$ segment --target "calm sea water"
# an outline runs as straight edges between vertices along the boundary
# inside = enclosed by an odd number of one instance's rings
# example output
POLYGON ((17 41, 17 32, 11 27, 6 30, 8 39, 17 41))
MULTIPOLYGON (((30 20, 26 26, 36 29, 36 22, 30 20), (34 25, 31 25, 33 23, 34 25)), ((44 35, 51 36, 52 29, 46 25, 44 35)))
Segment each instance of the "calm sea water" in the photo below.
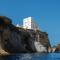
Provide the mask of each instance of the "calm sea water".
POLYGON ((47 53, 40 54, 42 53, 38 54, 40 53, 36 53, 34 54, 21 54, 13 55, 1 57, 0 56, 0 60, 60 60, 60 53, 49 53, 45 54, 47 53))

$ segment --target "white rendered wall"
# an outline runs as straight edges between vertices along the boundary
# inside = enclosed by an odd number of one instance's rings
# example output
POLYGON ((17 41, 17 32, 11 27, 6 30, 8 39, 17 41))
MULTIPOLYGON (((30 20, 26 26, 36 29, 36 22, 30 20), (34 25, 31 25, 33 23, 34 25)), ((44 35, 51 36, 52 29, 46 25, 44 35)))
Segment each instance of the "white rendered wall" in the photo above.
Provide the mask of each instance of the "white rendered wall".
POLYGON ((23 21, 23 28, 30 29, 31 29, 31 17, 27 17, 29 18, 25 18, 23 21))
POLYGON ((32 30, 38 29, 38 28, 35 23, 34 23, 32 18, 30 17, 23 19, 23 28, 30 29, 34 29, 32 30))

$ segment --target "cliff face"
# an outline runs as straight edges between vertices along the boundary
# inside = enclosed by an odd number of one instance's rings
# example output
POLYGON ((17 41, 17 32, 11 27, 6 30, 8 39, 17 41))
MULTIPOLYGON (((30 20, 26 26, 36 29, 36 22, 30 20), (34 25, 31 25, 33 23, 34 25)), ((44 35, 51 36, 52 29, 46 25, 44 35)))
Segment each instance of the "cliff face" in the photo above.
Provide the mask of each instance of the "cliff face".
MULTIPOLYGON (((25 48, 25 38, 27 38, 28 40, 28 38, 25 34, 25 32, 21 30, 22 31, 17 30, 19 29, 13 28, 11 30, 6 27, 7 28, 2 31, 4 32, 1 32, 1 45, 4 50, 11 53, 17 53, 21 52, 19 53, 24 52, 22 53, 27 52, 28 52, 28 49, 25 48)), ((26 34, 28 35, 27 32, 26 34)))
POLYGON ((12 24, 11 20, 5 17, 0 17, 0 52, 2 50, 3 51, 4 49, 4 52, 13 53, 21 53, 34 52, 47 52, 48 50, 49 45, 50 47, 50 43, 48 39, 48 34, 45 32, 38 31, 30 30, 25 30, 22 28, 16 27, 12 24))
POLYGON ((31 45, 33 50, 34 49, 35 50, 36 49, 37 52, 48 52, 48 47, 51 47, 50 43, 48 38, 48 34, 46 32, 44 32, 37 30, 35 32, 34 30, 27 30, 31 37, 33 38, 30 41, 32 41, 33 43, 30 44, 33 44, 31 45), (33 48, 34 45, 34 48, 33 48), (34 48, 35 48, 35 49, 34 48))

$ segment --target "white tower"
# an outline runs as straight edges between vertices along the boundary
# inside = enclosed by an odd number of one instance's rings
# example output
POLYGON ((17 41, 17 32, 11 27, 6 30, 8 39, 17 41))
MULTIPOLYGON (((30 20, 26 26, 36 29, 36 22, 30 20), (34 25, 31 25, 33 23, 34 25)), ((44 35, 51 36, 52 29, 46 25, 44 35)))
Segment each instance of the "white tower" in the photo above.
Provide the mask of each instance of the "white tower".
POLYGON ((28 29, 39 30, 39 29, 35 23, 34 23, 32 18, 30 17, 23 19, 23 28, 28 29))

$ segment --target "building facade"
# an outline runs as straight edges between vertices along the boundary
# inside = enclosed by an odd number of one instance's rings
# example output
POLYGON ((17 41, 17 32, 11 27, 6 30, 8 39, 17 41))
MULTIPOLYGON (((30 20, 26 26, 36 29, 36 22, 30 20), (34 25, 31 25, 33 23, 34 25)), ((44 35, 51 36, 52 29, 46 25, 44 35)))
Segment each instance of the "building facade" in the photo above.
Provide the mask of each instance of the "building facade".
POLYGON ((23 28, 27 29, 38 30, 39 30, 38 26, 34 23, 32 17, 28 17, 24 19, 23 20, 23 28))

